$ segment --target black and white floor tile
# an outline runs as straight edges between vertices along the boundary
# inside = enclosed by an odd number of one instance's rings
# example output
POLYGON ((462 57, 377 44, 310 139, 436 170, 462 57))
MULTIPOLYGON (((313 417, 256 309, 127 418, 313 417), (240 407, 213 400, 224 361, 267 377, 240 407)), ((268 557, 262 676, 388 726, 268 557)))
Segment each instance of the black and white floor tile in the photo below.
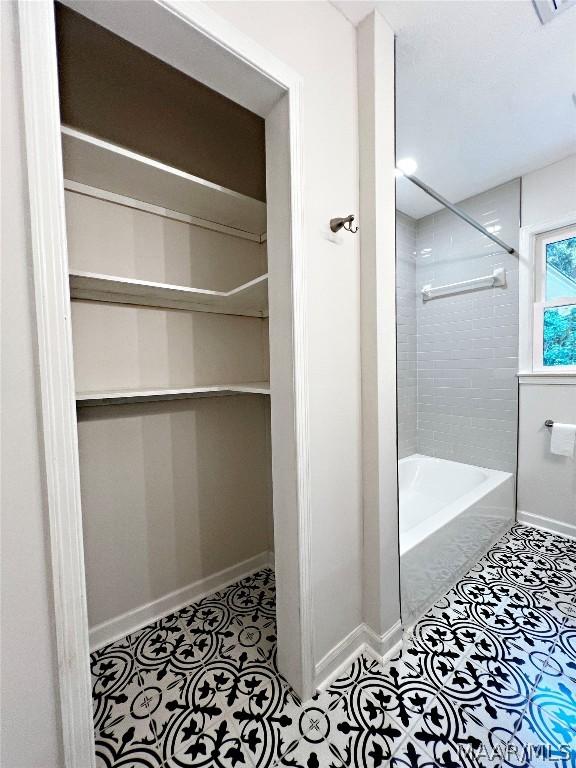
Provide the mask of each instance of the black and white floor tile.
POLYGON ((363 655, 331 686, 303 705, 278 672, 276 661, 275 591, 273 571, 265 569, 92 654, 94 717, 98 768, 381 768, 576 768, 576 542, 522 525, 515 525, 468 574, 405 635, 401 650, 384 665, 363 655))

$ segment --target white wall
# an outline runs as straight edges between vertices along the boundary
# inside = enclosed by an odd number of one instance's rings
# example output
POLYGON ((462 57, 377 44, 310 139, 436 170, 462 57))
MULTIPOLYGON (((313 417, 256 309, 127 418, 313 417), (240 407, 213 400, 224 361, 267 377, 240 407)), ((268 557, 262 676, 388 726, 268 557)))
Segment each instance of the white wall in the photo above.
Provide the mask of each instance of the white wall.
POLYGON ((363 448, 363 613, 368 643, 379 656, 385 656, 401 637, 398 547, 398 506, 396 376, 396 301, 394 138, 394 34, 381 15, 375 10, 357 28, 357 48, 359 123, 360 216, 362 223, 361 248, 361 321, 363 448))
MULTIPOLYGON (((542 384, 522 383, 520 387, 518 495, 518 518, 576 536, 576 460, 551 455, 549 451, 549 431, 542 425, 545 419, 576 423, 576 384, 542 384)), ((576 210, 576 154, 565 159, 522 177, 522 225, 526 226, 553 221, 576 210)))
POLYGON ((42 440, 38 423, 39 386, 36 371, 36 336, 30 250, 28 209, 16 11, 14 2, 2 2, 0 6, 2 37, 2 324, 2 495, 1 573, 2 593, 1 629, 2 645, 0 763, 8 768, 61 768, 63 760, 60 736, 55 639, 49 554, 47 509, 44 492, 42 440))
POLYGON ((543 425, 546 419, 576 424, 576 385, 562 384, 558 385, 546 384, 542 385, 520 384, 520 393, 518 501, 519 519, 576 536, 576 460, 550 454, 550 430, 543 425))
POLYGON ((528 174, 522 177, 522 226, 527 226, 549 221, 573 211, 576 206, 576 153, 560 161, 528 174))
POLYGON ((335 9, 325 2, 213 2, 208 5, 303 76, 303 164, 305 177, 303 195, 308 276, 309 317, 310 439, 312 527, 312 574, 314 598, 315 654, 316 663, 362 621, 361 550, 362 546, 360 348, 359 238, 344 232, 336 245, 326 237, 330 217, 358 212, 356 49, 354 27, 335 9))

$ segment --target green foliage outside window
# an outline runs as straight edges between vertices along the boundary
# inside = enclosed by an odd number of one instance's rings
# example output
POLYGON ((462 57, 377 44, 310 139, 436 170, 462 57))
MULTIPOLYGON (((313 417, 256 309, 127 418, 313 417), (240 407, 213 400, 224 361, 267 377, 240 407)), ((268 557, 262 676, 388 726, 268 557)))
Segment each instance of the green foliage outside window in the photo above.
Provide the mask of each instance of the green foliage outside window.
POLYGON ((544 310, 544 348, 543 361, 545 366, 576 365, 576 306, 567 306, 559 307, 549 307, 544 310))
POLYGON ((576 237, 573 237, 546 244, 546 267, 550 266, 554 267, 567 278, 576 283, 576 237))

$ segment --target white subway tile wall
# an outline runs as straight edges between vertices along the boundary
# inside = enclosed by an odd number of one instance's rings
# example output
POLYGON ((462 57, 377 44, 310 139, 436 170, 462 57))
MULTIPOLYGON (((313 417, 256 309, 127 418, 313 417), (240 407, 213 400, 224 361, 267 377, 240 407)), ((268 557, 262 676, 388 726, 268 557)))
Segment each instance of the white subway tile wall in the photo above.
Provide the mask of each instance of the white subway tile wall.
POLYGON ((416 366, 417 340, 416 289, 416 247, 417 221, 397 210, 396 221, 397 274, 397 361, 398 421, 398 445, 399 459, 417 452, 417 389, 416 366))
MULTIPOLYGON (((516 471, 518 302, 518 257, 507 253, 448 211, 444 210, 413 222, 401 213, 398 218, 398 340, 399 444, 401 456, 414 451, 414 423, 408 412, 413 406, 414 371, 411 364, 415 357, 416 401, 416 451, 423 454, 506 471, 516 471), (419 290, 426 284, 441 285, 490 274, 495 267, 505 267, 507 276, 506 287, 482 289, 423 301, 419 290), (416 226, 415 292, 410 289, 411 272, 406 256, 414 222, 416 226), (408 319, 413 294, 416 298, 413 311, 416 317, 416 351, 408 319)), ((519 230, 520 184, 515 180, 460 203, 462 208, 512 246, 517 247, 519 230)))

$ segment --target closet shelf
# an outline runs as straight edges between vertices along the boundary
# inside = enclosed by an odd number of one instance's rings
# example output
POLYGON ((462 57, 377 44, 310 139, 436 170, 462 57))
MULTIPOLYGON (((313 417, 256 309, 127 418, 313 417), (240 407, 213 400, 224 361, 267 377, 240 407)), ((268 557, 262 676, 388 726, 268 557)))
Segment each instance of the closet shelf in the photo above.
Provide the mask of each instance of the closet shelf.
POLYGON ((148 388, 136 390, 119 389, 95 392, 77 392, 76 397, 77 406, 88 406, 135 403, 167 400, 225 396, 244 394, 270 395, 270 382, 256 382, 254 383, 203 385, 185 388, 148 388))
POLYGON ((139 200, 157 206, 260 236, 266 231, 266 203, 228 189, 124 148, 94 137, 66 126, 61 126, 64 173, 65 179, 139 200))
POLYGON ((199 289, 184 286, 152 282, 81 271, 71 271, 69 275, 71 298, 76 299, 179 309, 257 317, 268 317, 268 274, 262 275, 228 292, 199 289))

